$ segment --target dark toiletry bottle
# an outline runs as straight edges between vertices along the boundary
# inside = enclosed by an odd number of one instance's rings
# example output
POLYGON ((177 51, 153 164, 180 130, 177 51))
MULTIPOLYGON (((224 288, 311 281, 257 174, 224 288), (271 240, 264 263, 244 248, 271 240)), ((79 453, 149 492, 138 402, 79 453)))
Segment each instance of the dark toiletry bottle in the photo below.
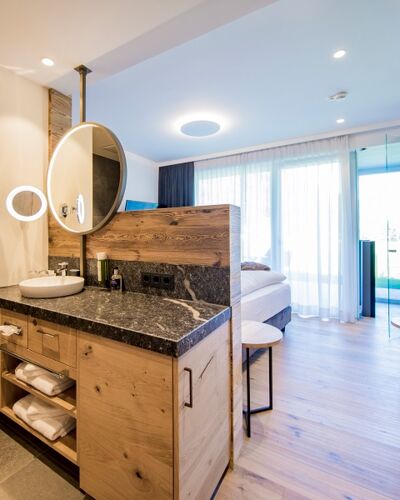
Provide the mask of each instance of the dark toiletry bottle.
POLYGON ((112 291, 116 290, 118 291, 122 291, 123 289, 123 281, 122 276, 119 272, 119 267, 114 267, 113 272, 110 283, 111 289, 112 291))

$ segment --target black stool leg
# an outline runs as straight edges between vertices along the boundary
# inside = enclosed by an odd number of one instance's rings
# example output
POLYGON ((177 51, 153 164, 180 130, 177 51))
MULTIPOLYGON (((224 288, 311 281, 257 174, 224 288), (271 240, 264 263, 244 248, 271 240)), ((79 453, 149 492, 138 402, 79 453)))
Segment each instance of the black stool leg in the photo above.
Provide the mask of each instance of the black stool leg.
POLYGON ((269 362, 269 371, 268 369, 269 376, 268 374, 269 382, 269 404, 268 406, 264 406, 252 409, 250 409, 250 413, 252 414, 259 413, 265 411, 272 410, 273 408, 273 372, 272 351, 272 346, 268 346, 269 362))
POLYGON ((247 436, 251 438, 251 415, 253 414, 271 410, 273 409, 273 371, 272 350, 272 346, 268 346, 269 368, 269 405, 251 409, 250 400, 251 396, 250 385, 250 349, 246 348, 246 372, 247 380, 246 378, 247 386, 247 409, 243 411, 246 417, 247 436))
POLYGON ((250 349, 246 347, 246 361, 247 383, 247 413, 246 411, 247 435, 249 437, 251 437, 251 421, 250 394, 250 349))
POLYGON ((273 410, 273 371, 272 352, 272 348, 273 347, 269 346, 269 404, 269 409, 273 410))

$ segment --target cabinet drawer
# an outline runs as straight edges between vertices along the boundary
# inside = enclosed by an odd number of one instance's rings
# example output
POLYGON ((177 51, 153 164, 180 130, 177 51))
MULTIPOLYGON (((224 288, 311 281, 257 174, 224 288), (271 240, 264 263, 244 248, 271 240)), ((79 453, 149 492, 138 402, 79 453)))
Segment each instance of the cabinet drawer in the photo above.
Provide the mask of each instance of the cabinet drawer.
POLYGON ((76 367, 76 358, 77 334, 76 330, 68 327, 59 325, 30 317, 28 324, 28 347, 30 350, 52 359, 73 367, 76 367))
POLYGON ((0 323, 7 325, 15 325, 21 329, 19 335, 14 335, 7 337, 1 337, 2 339, 15 344, 25 347, 27 347, 28 343, 28 318, 26 315, 12 311, 1 309, 1 319, 0 323))

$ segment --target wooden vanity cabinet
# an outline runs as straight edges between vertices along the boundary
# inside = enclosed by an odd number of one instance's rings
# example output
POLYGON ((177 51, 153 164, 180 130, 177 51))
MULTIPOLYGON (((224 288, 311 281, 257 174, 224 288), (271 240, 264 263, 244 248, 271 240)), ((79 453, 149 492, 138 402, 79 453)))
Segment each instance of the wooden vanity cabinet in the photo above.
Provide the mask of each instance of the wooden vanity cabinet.
POLYGON ((80 487, 97 500, 130 500, 195 499, 204 500, 210 498, 229 463, 231 446, 230 323, 225 323, 179 358, 161 354, 97 336, 80 332, 70 328, 2 309, 0 313, 0 321, 18 326, 20 330, 19 335, 3 338, 0 356, 0 412, 18 424, 80 467, 80 487), (77 419, 77 430, 54 442, 50 442, 14 415, 12 407, 17 400, 29 393, 67 412, 77 419), (54 372, 64 372, 76 380, 76 386, 55 397, 47 396, 16 378, 14 370, 22 358, 54 372))
POLYGON ((230 449, 230 371, 229 322, 220 327, 180 358, 175 358, 87 334, 78 333, 78 413, 79 431, 78 442, 81 488, 97 500, 144 499, 206 499, 210 497, 229 463, 230 449))

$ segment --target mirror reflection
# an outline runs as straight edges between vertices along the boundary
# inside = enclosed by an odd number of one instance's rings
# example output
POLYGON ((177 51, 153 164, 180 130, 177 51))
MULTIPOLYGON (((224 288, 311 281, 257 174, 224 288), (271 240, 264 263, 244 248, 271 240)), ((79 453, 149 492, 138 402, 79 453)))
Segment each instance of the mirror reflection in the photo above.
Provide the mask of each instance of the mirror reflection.
POLYGON ((112 132, 102 125, 91 123, 84 123, 72 129, 62 138, 51 159, 48 176, 48 191, 49 203, 53 214, 58 222, 68 231, 80 234, 87 234, 93 232, 103 226, 115 213, 122 199, 126 178, 126 168, 124 152, 118 140, 112 132))
POLYGON ((18 213, 23 216, 28 217, 32 216, 37 213, 40 209, 42 204, 41 200, 37 194, 30 191, 23 191, 14 196, 12 203, 13 209, 18 213))
POLYGON ((15 219, 27 222, 35 220, 41 217, 45 212, 47 208, 47 201, 41 190, 33 186, 19 186, 11 191, 8 196, 6 202, 7 210, 15 219))

